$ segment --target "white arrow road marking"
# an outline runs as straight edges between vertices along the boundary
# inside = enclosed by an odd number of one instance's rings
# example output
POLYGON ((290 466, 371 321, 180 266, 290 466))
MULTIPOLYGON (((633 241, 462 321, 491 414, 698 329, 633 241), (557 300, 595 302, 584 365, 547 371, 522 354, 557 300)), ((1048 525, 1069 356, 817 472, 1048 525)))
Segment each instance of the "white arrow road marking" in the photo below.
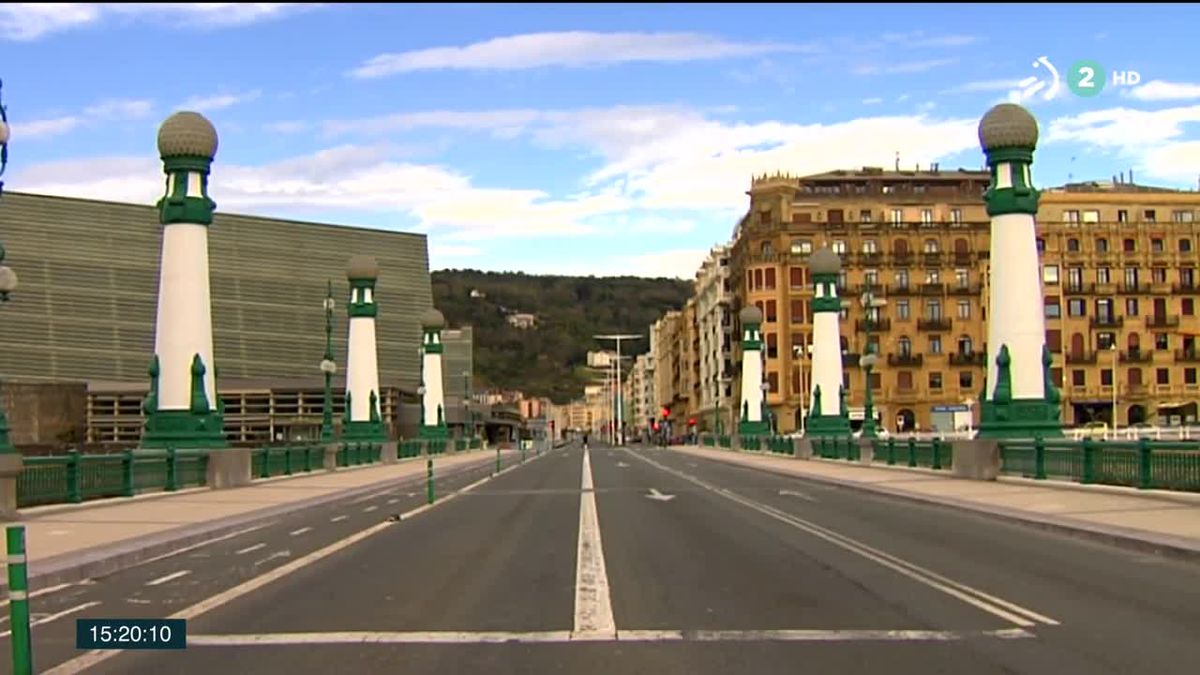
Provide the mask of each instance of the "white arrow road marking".
POLYGON ((781 496, 795 496, 808 501, 813 502, 819 501, 817 499, 807 494, 791 490, 781 490, 777 493, 781 496))
POLYGON ((645 495, 645 497, 656 500, 666 502, 664 501, 669 501, 675 497, 675 495, 661 493, 657 489, 651 488, 650 494, 645 495))

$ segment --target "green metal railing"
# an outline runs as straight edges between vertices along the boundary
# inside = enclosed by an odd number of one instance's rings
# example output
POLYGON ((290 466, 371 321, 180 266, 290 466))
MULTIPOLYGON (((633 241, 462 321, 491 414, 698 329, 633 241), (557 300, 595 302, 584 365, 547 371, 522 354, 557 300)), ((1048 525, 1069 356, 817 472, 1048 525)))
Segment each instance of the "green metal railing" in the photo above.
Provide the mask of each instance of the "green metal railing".
POLYGON ((202 486, 206 483, 208 455, 206 451, 177 450, 170 448, 162 451, 127 451, 116 454, 83 454, 73 451, 66 454, 25 458, 23 471, 18 478, 17 495, 18 507, 24 507, 60 503, 79 503, 88 500, 127 496, 156 491, 172 491, 187 487, 202 486))
POLYGON ((336 455, 336 466, 341 467, 357 466, 365 464, 377 463, 381 461, 382 453, 382 444, 376 443, 356 442, 354 443, 344 443, 339 446, 336 455))
POLYGON ((1089 438, 1078 441, 1066 439, 1044 439, 1039 437, 1029 440, 1000 442, 1001 472, 1037 479, 1060 478, 1087 484, 1100 484, 1136 487, 1140 489, 1164 489, 1186 491, 1200 491, 1200 443, 1192 441, 1155 441, 1148 439, 1133 441, 1101 441, 1089 438))
POLYGON ((252 450, 252 464, 251 469, 253 478, 264 478, 323 470, 324 464, 325 446, 318 444, 304 444, 293 446, 267 446, 252 450))
POLYGON ((420 440, 412 439, 400 441, 398 449, 398 456, 401 458, 408 458, 420 456, 423 452, 423 445, 420 440))
POLYGON ((469 447, 472 450, 478 450, 482 448, 482 440, 477 437, 470 438, 469 447))
POLYGON ((731 449, 732 445, 732 437, 729 435, 720 435, 718 438, 718 443, 720 447, 727 449, 731 449))
MULTIPOLYGON (((929 468, 936 470, 947 470, 951 468, 953 455, 950 442, 939 439, 925 440, 888 438, 887 440, 875 439, 871 441, 872 461, 894 465, 929 468)), ((818 457, 828 459, 841 459, 849 461, 862 461, 861 440, 849 436, 844 437, 813 437, 813 453, 818 457)))
POLYGON ((462 452, 468 450, 468 441, 465 439, 455 439, 454 444, 455 452, 462 452))

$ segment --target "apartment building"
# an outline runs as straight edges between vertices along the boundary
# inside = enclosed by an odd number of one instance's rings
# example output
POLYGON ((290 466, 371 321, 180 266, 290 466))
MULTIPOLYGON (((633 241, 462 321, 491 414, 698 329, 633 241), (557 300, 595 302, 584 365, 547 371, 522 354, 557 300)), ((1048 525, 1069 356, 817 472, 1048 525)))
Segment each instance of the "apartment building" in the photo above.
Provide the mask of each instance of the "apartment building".
MULTIPOLYGON (((749 303, 763 310, 768 400, 784 433, 799 428, 808 381, 807 355, 812 333, 811 287, 804 259, 815 249, 828 244, 844 263, 839 284, 845 302, 841 346, 852 421, 861 421, 866 381, 858 360, 870 343, 880 358, 871 378, 875 403, 887 428, 905 430, 953 427, 974 407, 982 384, 986 329, 989 223, 981 196, 990 180, 986 171, 939 169, 936 165, 925 170, 887 171, 877 168, 835 171, 806 177, 766 176, 753 179, 748 213, 740 220, 730 254, 730 275, 734 281, 732 313, 749 303), (867 314, 859 298, 868 289, 888 304, 867 314)), ((1166 423, 1195 417, 1199 360, 1195 347, 1196 249, 1195 214, 1200 208, 1200 193, 1147 187, 1120 181, 1079 184, 1043 191, 1038 221, 1046 294, 1047 342, 1053 354, 1052 373, 1064 391, 1064 423, 1114 419, 1122 425, 1148 420, 1166 423)), ((734 371, 741 355, 734 343, 734 371)))
POLYGON ((698 334, 698 398, 696 409, 699 431, 716 432, 719 425, 722 429, 731 429, 730 402, 733 398, 733 389, 730 377, 732 370, 732 318, 730 310, 732 291, 729 269, 729 246, 719 246, 713 248, 696 274, 695 292, 696 306, 696 326, 698 334))

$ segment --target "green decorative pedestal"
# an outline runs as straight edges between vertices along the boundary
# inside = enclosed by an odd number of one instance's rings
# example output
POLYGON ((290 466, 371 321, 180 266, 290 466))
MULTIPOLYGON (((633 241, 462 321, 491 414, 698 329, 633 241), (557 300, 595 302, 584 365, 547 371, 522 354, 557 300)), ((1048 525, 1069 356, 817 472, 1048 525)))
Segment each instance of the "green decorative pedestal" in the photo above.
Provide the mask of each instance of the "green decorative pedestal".
POLYGON ((851 431, 850 421, 847 417, 840 415, 811 415, 807 417, 805 433, 806 437, 822 437, 831 436, 844 437, 850 435, 851 431))
POLYGON ((1062 437, 1061 411, 1060 407, 1061 395, 1054 386, 1050 373, 1051 356, 1047 347, 1043 346, 1042 360, 1045 397, 1032 399, 1014 399, 1011 394, 1011 376, 1012 362, 1007 345, 1002 345, 996 360, 999 381, 993 396, 989 399, 986 376, 980 403, 981 415, 978 437, 989 439, 1045 437, 1043 438, 1062 437))
POLYGON ((341 440, 349 442, 383 442, 387 440, 387 436, 381 421, 360 421, 354 422, 344 423, 341 440))
POLYGON ((205 365, 199 355, 195 355, 191 367, 191 398, 189 410, 162 410, 158 408, 159 363, 156 355, 153 359, 149 369, 151 379, 151 390, 142 406, 146 417, 143 434, 139 447, 149 449, 160 449, 170 447, 178 449, 193 448, 216 449, 229 447, 224 433, 223 402, 219 400, 216 411, 211 409, 204 386, 205 365))
POLYGON ((770 426, 768 422, 764 420, 756 421, 746 421, 744 420, 739 422, 739 435, 744 436, 765 436, 770 435, 770 426))

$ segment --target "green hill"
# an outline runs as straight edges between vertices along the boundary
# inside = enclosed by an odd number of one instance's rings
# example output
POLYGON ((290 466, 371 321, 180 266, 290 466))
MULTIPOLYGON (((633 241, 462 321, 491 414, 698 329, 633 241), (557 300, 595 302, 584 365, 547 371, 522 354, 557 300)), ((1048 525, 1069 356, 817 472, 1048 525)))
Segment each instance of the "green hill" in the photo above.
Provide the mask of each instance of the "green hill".
POLYGON ((641 340, 622 344, 622 354, 640 355, 649 349, 648 327, 666 311, 682 308, 692 293, 692 282, 675 279, 631 277, 568 277, 486 272, 471 270, 444 270, 431 273, 434 304, 443 312, 450 327, 474 326, 477 387, 515 388, 532 395, 547 397, 560 404, 581 396, 584 383, 601 376, 585 368, 587 351, 611 348, 611 341, 605 343, 592 339, 593 334, 620 333, 645 335, 641 340), (513 312, 536 314, 537 326, 528 330, 511 327, 506 317, 513 312), (472 291, 480 291, 484 297, 472 297, 472 291))

